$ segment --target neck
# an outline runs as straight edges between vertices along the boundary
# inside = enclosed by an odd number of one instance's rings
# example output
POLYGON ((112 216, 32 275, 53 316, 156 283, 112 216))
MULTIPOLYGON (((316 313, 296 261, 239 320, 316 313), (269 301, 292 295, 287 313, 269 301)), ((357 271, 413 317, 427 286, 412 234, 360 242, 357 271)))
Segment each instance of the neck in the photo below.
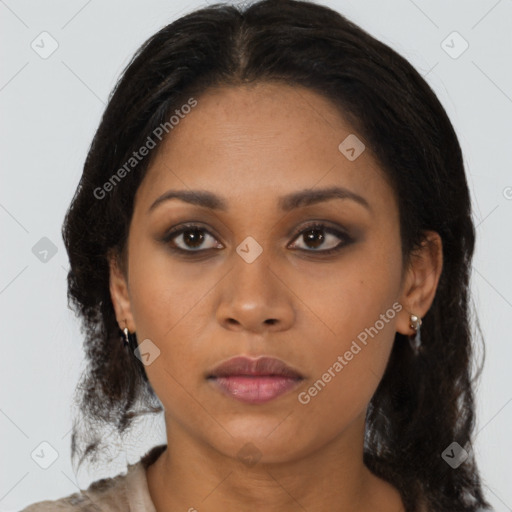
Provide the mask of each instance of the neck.
POLYGON ((331 512, 335 510, 368 511, 378 509, 384 511, 382 499, 391 505, 390 510, 401 512, 401 501, 397 491, 388 484, 374 476, 363 464, 364 417, 363 415, 344 432, 328 441, 319 440, 320 446, 311 447, 310 451, 285 460, 271 460, 263 456, 256 462, 249 459, 245 463, 236 456, 239 449, 234 448, 234 456, 226 455, 197 439, 170 418, 166 418, 168 447, 147 470, 148 484, 151 497, 158 512, 190 511, 201 510, 229 512, 243 510, 264 510, 268 512, 284 512, 302 510, 310 512, 331 512))

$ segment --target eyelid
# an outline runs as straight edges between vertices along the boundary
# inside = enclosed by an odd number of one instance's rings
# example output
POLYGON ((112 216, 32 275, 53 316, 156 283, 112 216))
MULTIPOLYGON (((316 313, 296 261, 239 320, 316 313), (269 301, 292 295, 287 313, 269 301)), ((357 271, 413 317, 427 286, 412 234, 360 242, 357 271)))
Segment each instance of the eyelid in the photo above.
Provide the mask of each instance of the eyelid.
POLYGON ((337 234, 341 234, 349 238, 349 235, 346 229, 341 227, 342 226, 336 227, 331 225, 329 221, 314 220, 307 222, 301 226, 293 231, 289 236, 296 237, 306 231, 310 229, 322 229, 327 232, 337 234))
POLYGON ((353 237, 349 235, 346 229, 339 227, 332 227, 328 221, 320 221, 311 221, 294 231, 292 244, 305 232, 313 229, 317 229, 326 233, 331 234, 340 239, 340 243, 331 249, 317 250, 297 249, 306 253, 314 253, 327 255, 328 254, 333 253, 354 241, 353 237))

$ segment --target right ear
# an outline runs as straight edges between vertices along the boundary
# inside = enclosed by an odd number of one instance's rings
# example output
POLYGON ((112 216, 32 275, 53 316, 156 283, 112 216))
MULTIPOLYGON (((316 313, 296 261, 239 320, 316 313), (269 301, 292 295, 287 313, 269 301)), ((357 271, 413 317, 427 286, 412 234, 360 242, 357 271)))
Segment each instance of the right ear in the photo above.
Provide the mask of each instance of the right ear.
POLYGON ((120 263, 120 256, 118 251, 112 250, 108 253, 109 269, 109 285, 111 298, 115 312, 117 321, 121 330, 127 327, 130 333, 136 332, 136 328, 131 309, 131 304, 129 294, 129 290, 126 273, 120 263))

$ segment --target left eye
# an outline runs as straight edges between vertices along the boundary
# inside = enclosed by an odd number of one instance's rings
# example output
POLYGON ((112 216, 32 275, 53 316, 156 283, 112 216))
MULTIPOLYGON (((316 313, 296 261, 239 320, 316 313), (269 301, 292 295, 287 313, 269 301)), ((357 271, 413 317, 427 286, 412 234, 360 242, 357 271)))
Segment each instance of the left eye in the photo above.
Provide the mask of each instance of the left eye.
POLYGON ((300 231, 299 236, 294 240, 303 240, 307 247, 293 247, 310 252, 318 252, 327 253, 334 252, 351 241, 348 235, 342 232, 332 228, 330 228, 322 224, 314 224, 300 231), (315 250, 323 245, 325 249, 319 250, 315 250), (342 243, 338 241, 342 239, 342 243), (338 243, 335 243, 337 238, 338 243))

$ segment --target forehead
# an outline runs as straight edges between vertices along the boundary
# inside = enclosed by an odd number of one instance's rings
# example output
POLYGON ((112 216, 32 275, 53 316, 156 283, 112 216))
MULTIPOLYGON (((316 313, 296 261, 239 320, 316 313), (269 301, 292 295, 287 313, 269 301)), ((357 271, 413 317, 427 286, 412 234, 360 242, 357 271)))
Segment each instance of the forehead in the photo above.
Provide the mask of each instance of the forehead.
MULTIPOLYGON (((392 199, 393 191, 367 146, 356 159, 349 159, 343 149, 347 140, 352 146, 362 139, 328 99, 308 89, 279 83, 259 83, 249 86, 223 87, 210 90, 196 99, 198 104, 186 114, 165 138, 138 191, 138 200, 146 203, 168 189, 202 189, 241 202, 261 194, 265 200, 301 189, 321 188, 338 185, 351 189, 354 193, 378 200, 392 199)), ((363 146, 355 146, 358 153, 363 146)))

